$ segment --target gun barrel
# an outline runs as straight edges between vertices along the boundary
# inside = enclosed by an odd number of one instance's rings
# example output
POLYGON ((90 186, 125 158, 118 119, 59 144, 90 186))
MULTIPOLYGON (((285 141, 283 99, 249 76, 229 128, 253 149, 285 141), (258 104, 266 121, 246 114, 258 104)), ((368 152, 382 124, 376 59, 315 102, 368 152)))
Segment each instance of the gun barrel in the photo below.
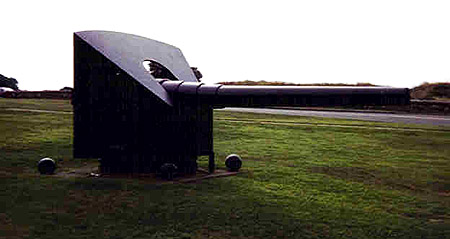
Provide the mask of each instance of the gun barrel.
POLYGON ((235 86, 215 84, 210 85, 201 83, 174 81, 164 81, 160 84, 171 94, 196 95, 202 99, 206 100, 217 107, 250 107, 273 106, 334 106, 357 105, 399 105, 408 104, 410 99, 409 94, 409 89, 405 88, 379 87, 327 87, 305 86, 235 86))

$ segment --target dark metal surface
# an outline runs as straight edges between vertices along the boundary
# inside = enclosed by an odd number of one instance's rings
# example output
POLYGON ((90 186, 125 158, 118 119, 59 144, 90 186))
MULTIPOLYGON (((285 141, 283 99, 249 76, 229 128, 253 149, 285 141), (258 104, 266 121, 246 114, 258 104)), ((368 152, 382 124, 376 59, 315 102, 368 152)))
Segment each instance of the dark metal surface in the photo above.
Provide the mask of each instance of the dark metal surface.
POLYGON ((339 106, 362 105, 400 105, 409 103, 409 90, 402 88, 376 87, 328 87, 274 86, 247 86, 249 87, 223 85, 218 90, 215 105, 222 107, 253 107, 276 106, 339 106))
POLYGON ((223 96, 228 95, 236 96, 259 95, 328 95, 337 95, 360 94, 380 95, 397 94, 402 94, 403 96, 407 93, 407 89, 402 88, 382 87, 321 87, 299 86, 237 86, 223 85, 219 90, 218 94, 223 96))
POLYGON ((100 168, 103 173, 130 172, 156 172, 164 165, 173 164, 178 173, 194 174, 197 168, 197 157, 203 155, 209 157, 209 169, 212 173, 215 167, 213 145, 213 107, 235 106, 240 107, 261 107, 275 105, 292 106, 370 104, 405 104, 409 102, 408 90, 382 87, 275 87, 211 85, 199 82, 178 48, 159 42, 133 35, 113 32, 98 31, 76 32, 74 38, 74 91, 72 101, 74 109, 74 158, 101 158, 100 168), (143 66, 144 60, 153 60, 168 69, 171 73, 160 74, 174 76, 179 80, 167 79, 155 79, 143 66))
POLYGON ((42 158, 38 163, 38 171, 42 174, 50 175, 53 174, 56 168, 56 164, 54 160, 50 158, 42 158))
POLYGON ((228 170, 233 172, 237 172, 242 166, 242 160, 240 156, 236 154, 231 154, 227 156, 225 160, 225 164, 228 170))
POLYGON ((235 86, 215 84, 211 85, 201 83, 176 81, 166 81, 161 84, 168 92, 175 94, 184 94, 196 96, 216 107, 252 107, 275 106, 335 106, 356 105, 360 104, 369 105, 394 105, 407 104, 409 101, 409 90, 404 88, 380 87, 317 87, 285 86, 235 86))
POLYGON ((187 82, 196 82, 198 81, 188 64, 181 51, 176 47, 160 42, 146 38, 130 34, 106 31, 81 31, 74 34, 86 42, 128 74, 133 78, 168 104, 171 104, 171 98, 167 93, 154 79, 143 66, 144 60, 154 60, 165 66, 169 70, 180 80, 187 82))

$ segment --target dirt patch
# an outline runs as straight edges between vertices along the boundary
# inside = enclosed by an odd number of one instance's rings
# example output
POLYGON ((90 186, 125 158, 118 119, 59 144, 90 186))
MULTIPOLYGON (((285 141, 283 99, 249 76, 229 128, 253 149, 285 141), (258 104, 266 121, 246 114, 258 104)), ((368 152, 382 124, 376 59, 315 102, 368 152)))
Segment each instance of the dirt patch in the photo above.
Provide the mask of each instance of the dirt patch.
POLYGON ((191 237, 194 239, 205 239, 214 238, 221 239, 219 238, 236 239, 252 239, 256 237, 252 236, 234 236, 231 231, 217 231, 206 229, 201 229, 197 231, 195 236, 191 237))
POLYGON ((437 191, 439 195, 444 196, 450 196, 450 183, 447 181, 434 181, 436 182, 429 183, 429 184, 433 190, 433 191, 437 191))
POLYGON ((98 164, 88 164, 75 168, 68 168, 58 171, 54 176, 58 177, 69 178, 112 178, 133 179, 145 181, 147 183, 161 184, 172 183, 191 183, 196 182, 207 179, 222 177, 233 176, 238 174, 240 172, 231 172, 224 170, 220 169, 216 169, 214 173, 209 174, 207 170, 200 168, 197 171, 195 175, 181 175, 175 176, 172 181, 165 180, 154 173, 120 174, 101 174, 98 169, 98 164))
POLYGON ((13 222, 11 218, 5 213, 0 213, 0 237, 3 238, 24 238, 24 237, 29 235, 29 232, 27 227, 20 225, 13 224, 13 222))

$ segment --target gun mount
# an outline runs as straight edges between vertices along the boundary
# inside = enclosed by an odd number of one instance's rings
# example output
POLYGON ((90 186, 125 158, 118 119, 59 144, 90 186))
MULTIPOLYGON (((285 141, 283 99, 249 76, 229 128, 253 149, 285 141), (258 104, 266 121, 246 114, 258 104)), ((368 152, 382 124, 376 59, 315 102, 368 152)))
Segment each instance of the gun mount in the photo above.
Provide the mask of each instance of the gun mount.
POLYGON ((72 102, 74 109, 74 158, 100 158, 100 168, 103 173, 125 173, 156 172, 162 165, 169 164, 175 165, 179 173, 194 174, 197 169, 197 157, 204 155, 209 156, 209 170, 214 172, 213 129, 213 108, 230 106, 248 107, 281 106, 330 106, 363 104, 374 105, 409 104, 409 89, 382 87, 327 87, 257 86, 232 86, 216 84, 206 84, 199 82, 180 50, 170 45, 130 34, 102 31, 86 31, 74 33, 74 92, 72 102), (171 79, 156 79, 143 67, 143 62, 151 60, 158 63, 170 71, 171 79))

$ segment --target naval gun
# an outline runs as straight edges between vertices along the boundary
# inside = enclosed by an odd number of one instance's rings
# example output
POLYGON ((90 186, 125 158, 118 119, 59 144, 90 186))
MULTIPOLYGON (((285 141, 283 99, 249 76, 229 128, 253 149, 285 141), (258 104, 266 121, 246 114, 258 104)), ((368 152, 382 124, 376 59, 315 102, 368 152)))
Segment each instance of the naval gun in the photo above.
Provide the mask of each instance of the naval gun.
POLYGON ((216 84, 206 84, 199 81, 179 49, 167 44, 135 35, 106 31, 85 31, 74 33, 74 90, 72 100, 74 111, 74 158, 99 158, 101 173, 140 173, 155 172, 168 165, 174 165, 173 170, 183 174, 195 174, 198 156, 209 156, 209 171, 214 172, 213 127, 213 109, 224 107, 308 106, 383 105, 400 105, 409 103, 409 90, 402 88, 380 87, 310 87, 288 86, 235 86, 216 84), (164 67, 170 77, 163 79, 155 78, 142 63, 149 61, 156 63, 164 67))

